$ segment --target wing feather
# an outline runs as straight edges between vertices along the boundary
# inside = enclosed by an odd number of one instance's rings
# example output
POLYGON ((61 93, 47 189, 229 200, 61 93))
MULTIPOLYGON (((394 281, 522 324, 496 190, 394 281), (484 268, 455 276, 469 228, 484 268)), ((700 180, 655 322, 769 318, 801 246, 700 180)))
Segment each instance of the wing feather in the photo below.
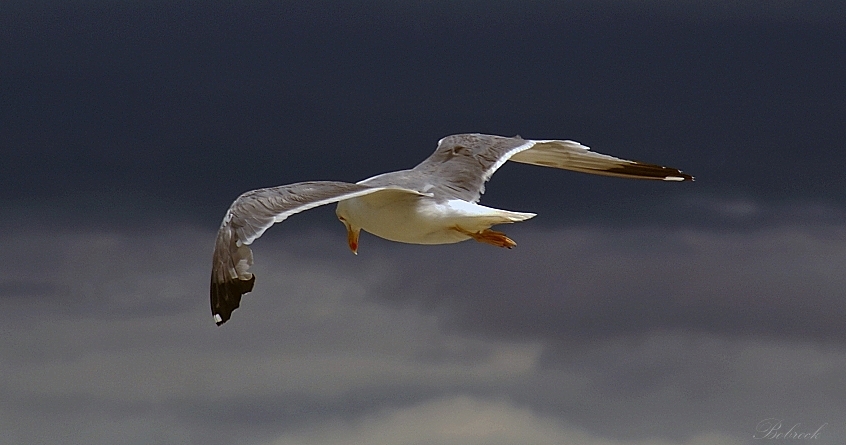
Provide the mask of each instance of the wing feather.
POLYGON ((472 202, 477 202, 484 191, 484 184, 500 166, 516 153, 530 148, 533 142, 516 137, 512 138, 479 134, 460 134, 446 137, 440 140, 434 153, 410 171, 425 179, 429 184, 425 191, 432 191, 436 196, 461 199, 472 202))
POLYGON ((688 181, 693 180, 692 176, 684 173, 677 169, 641 162, 622 159, 594 152, 588 147, 571 140, 543 140, 534 142, 531 148, 514 154, 510 159, 512 161, 530 164, 564 169, 586 173, 636 179, 646 179, 676 181, 688 181))
POLYGON ((253 264, 252 252, 248 246, 271 226, 294 214, 319 206, 383 190, 386 187, 371 187, 363 185, 330 181, 312 181, 255 190, 244 193, 235 200, 227 211, 216 237, 210 287, 210 296, 212 313, 216 323, 220 325, 229 319, 232 312, 239 306, 242 295, 252 290, 255 278, 248 268, 253 264))

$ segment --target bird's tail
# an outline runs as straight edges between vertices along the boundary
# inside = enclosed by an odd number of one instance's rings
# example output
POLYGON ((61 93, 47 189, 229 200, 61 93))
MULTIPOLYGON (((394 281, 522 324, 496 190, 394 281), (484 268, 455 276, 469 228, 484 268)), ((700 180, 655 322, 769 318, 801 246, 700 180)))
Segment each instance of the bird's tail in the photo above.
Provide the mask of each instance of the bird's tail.
POLYGON ((498 209, 497 210, 496 214, 491 216, 494 216, 496 220, 492 225, 501 224, 505 224, 518 222, 527 220, 536 216, 536 213, 518 212, 504 210, 498 209))

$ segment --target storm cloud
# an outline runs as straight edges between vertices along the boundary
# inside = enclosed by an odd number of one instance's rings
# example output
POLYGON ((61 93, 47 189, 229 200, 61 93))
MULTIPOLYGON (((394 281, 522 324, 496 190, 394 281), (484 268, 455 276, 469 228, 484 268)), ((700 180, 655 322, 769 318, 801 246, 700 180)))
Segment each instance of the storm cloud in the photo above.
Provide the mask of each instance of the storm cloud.
POLYGON ((0 10, 0 242, 5 260, 0 272, 0 374, 0 443, 489 444, 693 445, 761 443, 768 430, 819 433, 814 443, 840 444, 846 436, 846 302, 846 195, 843 188, 846 16, 840 2, 607 2, 311 2, 298 4, 83 1, 6 2, 0 10), (508 163, 491 179, 481 203, 510 210, 538 212, 533 220, 500 228, 519 244, 511 251, 471 242, 442 246, 401 246, 363 233, 358 256, 349 253, 343 229, 328 206, 294 216, 254 242, 256 284, 226 326, 214 326, 207 296, 214 234, 228 204, 244 190, 306 180, 355 180, 414 165, 430 154, 439 138, 461 131, 577 140, 603 153, 676 167, 696 176, 696 182, 681 184, 626 181, 508 163))

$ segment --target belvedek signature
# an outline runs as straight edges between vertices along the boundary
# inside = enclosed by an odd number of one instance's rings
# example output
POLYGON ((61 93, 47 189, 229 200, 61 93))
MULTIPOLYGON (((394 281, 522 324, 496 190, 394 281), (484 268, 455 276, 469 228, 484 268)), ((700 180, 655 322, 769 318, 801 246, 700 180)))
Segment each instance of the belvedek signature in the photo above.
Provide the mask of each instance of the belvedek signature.
POLYGON ((794 423, 788 428, 785 427, 791 423, 785 424, 784 419, 768 418, 761 421, 757 424, 753 435, 753 439, 798 440, 806 440, 819 439, 821 431, 829 424, 824 423, 814 430, 805 426, 800 423, 794 423))

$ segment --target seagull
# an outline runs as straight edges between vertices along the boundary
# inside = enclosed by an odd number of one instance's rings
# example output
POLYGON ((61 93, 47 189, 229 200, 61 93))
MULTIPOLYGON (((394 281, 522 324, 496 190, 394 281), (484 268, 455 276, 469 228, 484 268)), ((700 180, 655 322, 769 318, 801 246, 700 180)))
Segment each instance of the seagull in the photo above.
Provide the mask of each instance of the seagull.
POLYGON ((229 320, 244 294, 252 291, 256 277, 248 270, 254 261, 250 245, 270 227, 294 214, 323 205, 337 203, 336 215, 346 228, 349 247, 356 255, 361 230, 391 241, 414 244, 449 244, 471 239, 498 247, 512 248, 517 244, 503 233, 489 229, 495 225, 519 222, 532 218, 536 214, 497 209, 478 204, 486 182, 506 161, 510 161, 608 176, 669 181, 692 181, 693 177, 677 169, 622 159, 594 152, 586 146, 572 140, 535 140, 479 134, 458 134, 442 138, 433 154, 412 169, 385 173, 354 183, 331 181, 310 181, 254 190, 241 194, 229 207, 216 236, 210 286, 211 311, 218 327, 229 320))

